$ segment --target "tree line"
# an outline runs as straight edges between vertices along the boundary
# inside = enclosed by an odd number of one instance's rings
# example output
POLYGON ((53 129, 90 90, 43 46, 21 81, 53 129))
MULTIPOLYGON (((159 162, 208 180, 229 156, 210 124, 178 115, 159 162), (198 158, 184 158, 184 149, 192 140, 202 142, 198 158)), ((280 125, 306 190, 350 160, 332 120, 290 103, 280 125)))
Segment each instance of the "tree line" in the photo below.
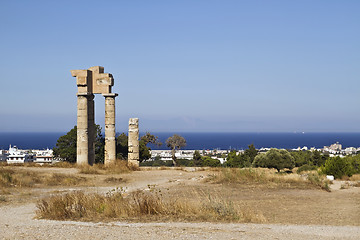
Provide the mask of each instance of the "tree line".
MULTIPOLYGON (((322 153, 318 151, 294 151, 290 152, 283 149, 271 149, 265 153, 260 153, 253 144, 249 145, 247 149, 240 153, 234 150, 224 156, 216 155, 217 156, 202 155, 197 149, 193 155, 193 159, 178 159, 175 155, 176 151, 186 146, 186 141, 182 136, 175 134, 166 140, 166 146, 171 149, 172 157, 172 161, 163 161, 157 156, 154 161, 143 161, 151 158, 151 150, 150 145, 161 146, 162 144, 158 137, 148 132, 139 138, 139 154, 140 166, 175 166, 214 167, 246 168, 251 167, 274 168, 279 172, 286 169, 290 171, 297 166, 297 172, 301 173, 302 171, 317 170, 324 174, 332 175, 336 178, 340 178, 344 176, 350 176, 354 174, 360 173, 360 154, 354 156, 338 157, 331 157, 326 153, 322 153), (227 158, 222 165, 218 157, 227 158)), ((76 153, 77 129, 76 126, 65 135, 59 138, 54 149, 54 156, 69 162, 76 162, 76 153)), ((105 140, 101 132, 101 127, 96 124, 95 153, 95 163, 104 163, 104 148, 105 140)), ((127 160, 128 154, 128 137, 124 132, 116 138, 116 145, 117 159, 123 160, 127 160)))

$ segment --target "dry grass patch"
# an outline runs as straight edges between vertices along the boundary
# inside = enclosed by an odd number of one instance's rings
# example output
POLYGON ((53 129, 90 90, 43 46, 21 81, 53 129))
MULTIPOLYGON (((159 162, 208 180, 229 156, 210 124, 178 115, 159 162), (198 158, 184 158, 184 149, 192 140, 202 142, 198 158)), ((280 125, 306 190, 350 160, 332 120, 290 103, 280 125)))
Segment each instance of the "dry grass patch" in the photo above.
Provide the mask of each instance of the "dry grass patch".
POLYGON ((240 206, 224 199, 208 197, 199 201, 189 201, 185 198, 179 198, 175 199, 170 196, 164 198, 161 191, 138 191, 127 194, 121 191, 112 191, 105 195, 95 194, 86 194, 82 192, 74 192, 62 195, 56 195, 40 201, 37 205, 38 209, 36 213, 38 218, 61 220, 105 221, 118 220, 149 221, 159 220, 166 221, 209 221, 240 222, 265 222, 265 217, 260 213, 248 209, 241 209, 240 206))
POLYGON ((208 181, 216 183, 240 184, 247 185, 254 185, 263 186, 269 188, 299 188, 304 189, 314 187, 319 187, 328 191, 329 191, 329 182, 323 177, 316 173, 310 173, 306 179, 296 174, 279 174, 272 171, 268 169, 252 169, 250 168, 246 169, 228 168, 216 170, 214 174, 209 175, 208 181))
POLYGON ((82 165, 78 167, 79 169, 79 173, 84 174, 101 174, 96 166, 82 165))
POLYGON ((106 165, 96 165, 97 168, 104 170, 105 173, 108 174, 110 173, 113 174, 127 173, 131 171, 135 171, 140 169, 137 167, 132 166, 128 166, 127 161, 123 160, 117 160, 114 164, 106 165))
POLYGON ((42 177, 42 181, 41 183, 48 186, 73 186, 81 184, 87 182, 87 178, 81 177, 76 176, 68 174, 60 174, 54 173, 49 176, 50 175, 46 175, 42 177))
POLYGON ((352 175, 349 179, 351 181, 360 181, 360 174, 356 174, 352 175))
POLYGON ((76 166, 76 164, 75 163, 71 163, 66 161, 61 161, 63 162, 57 162, 53 164, 49 165, 45 165, 51 167, 66 168, 75 168, 76 166))
POLYGON ((0 168, 0 188, 29 187, 53 186, 62 185, 69 186, 78 185, 87 181, 87 179, 83 177, 79 177, 74 175, 68 174, 59 174, 55 173, 49 174, 38 172, 19 169, 13 170, 15 169, 0 168))

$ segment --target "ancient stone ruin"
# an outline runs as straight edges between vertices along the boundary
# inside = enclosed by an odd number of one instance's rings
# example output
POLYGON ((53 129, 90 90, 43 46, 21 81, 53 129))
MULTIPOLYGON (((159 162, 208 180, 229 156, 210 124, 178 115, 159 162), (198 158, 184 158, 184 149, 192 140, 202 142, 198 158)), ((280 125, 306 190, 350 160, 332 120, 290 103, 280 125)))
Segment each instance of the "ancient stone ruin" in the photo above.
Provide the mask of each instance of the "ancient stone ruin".
POLYGON ((104 67, 96 66, 85 70, 71 70, 72 77, 76 77, 78 90, 77 97, 77 164, 86 164, 93 165, 95 161, 95 133, 94 106, 94 94, 102 94, 105 98, 105 156, 104 163, 107 165, 115 162, 116 158, 115 127, 115 98, 118 94, 111 92, 111 89, 114 84, 113 76, 108 73, 104 73, 104 67))
POLYGON ((129 166, 134 166, 138 167, 139 165, 139 119, 137 118, 130 118, 129 120, 129 124, 128 143, 128 162, 129 166))

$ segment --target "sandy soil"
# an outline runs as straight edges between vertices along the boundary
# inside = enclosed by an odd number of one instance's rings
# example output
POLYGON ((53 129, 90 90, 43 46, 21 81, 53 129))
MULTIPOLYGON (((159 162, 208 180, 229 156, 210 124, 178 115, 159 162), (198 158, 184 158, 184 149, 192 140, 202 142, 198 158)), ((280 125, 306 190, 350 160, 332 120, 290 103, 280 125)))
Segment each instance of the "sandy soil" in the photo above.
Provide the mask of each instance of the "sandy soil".
MULTIPOLYGON (((342 182, 335 182, 332 193, 317 189, 266 189, 250 186, 212 184, 203 181, 211 172, 205 171, 196 171, 190 168, 185 171, 179 170, 163 170, 141 171, 112 176, 124 178, 124 182, 118 183, 106 183, 102 181, 110 175, 83 175, 91 179, 89 186, 34 188, 15 191, 7 197, 8 201, 0 203, 0 239, 128 239, 137 239, 141 238, 152 239, 360 239, 360 187, 351 187, 341 190, 342 182), (79 190, 92 191, 103 193, 120 186, 129 191, 140 189, 147 189, 149 185, 155 186, 160 189, 168 189, 169 194, 187 196, 188 190, 193 189, 225 197, 262 212, 267 220, 267 224, 211 223, 185 223, 181 222, 133 223, 126 222, 94 223, 66 221, 39 220, 35 219, 36 203, 39 199, 50 194, 79 190)), ((36 171, 63 173, 76 173, 77 169, 41 168, 26 168, 36 171)))

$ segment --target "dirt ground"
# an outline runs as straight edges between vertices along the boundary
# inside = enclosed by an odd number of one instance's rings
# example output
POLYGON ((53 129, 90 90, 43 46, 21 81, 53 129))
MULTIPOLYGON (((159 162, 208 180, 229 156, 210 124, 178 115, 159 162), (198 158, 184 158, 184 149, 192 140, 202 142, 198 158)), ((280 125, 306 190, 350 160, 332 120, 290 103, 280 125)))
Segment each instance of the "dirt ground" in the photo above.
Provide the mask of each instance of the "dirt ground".
POLYGON ((89 239, 136 239, 140 238, 155 239, 317 239, 360 239, 360 187, 345 187, 346 182, 335 181, 330 192, 319 189, 273 188, 242 184, 215 184, 205 180, 214 172, 207 170, 199 171, 193 168, 159 170, 144 168, 139 171, 121 174, 99 175, 95 174, 78 174, 78 169, 70 168, 37 168, 33 167, 23 169, 45 173, 75 174, 89 179, 86 184, 75 186, 54 186, 50 187, 11 189, 0 202, 0 239, 7 239, 89 239), (260 224, 248 223, 219 223, 153 222, 140 223, 126 222, 95 223, 83 222, 43 220, 35 219, 36 203, 40 199, 49 195, 78 190, 89 192, 105 193, 120 186, 127 192, 139 189, 143 190, 151 188, 161 189, 168 196, 185 198, 191 201, 196 201, 197 197, 193 192, 214 197, 220 196, 239 204, 245 208, 261 213, 265 217, 266 221, 260 224), (122 180, 118 182, 105 182, 110 176, 122 180))

